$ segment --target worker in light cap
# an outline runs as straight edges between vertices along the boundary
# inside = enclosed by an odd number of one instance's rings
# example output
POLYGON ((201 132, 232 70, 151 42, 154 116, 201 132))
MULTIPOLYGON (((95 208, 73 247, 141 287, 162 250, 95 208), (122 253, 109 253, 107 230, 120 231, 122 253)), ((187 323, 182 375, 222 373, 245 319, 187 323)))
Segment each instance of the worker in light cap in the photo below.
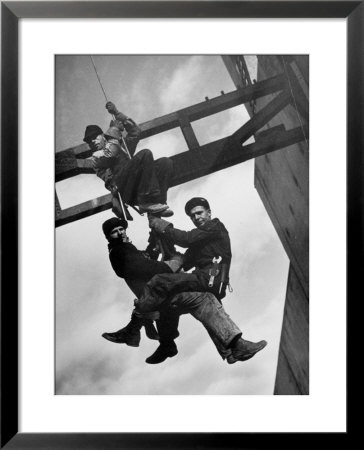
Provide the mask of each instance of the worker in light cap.
POLYGON ((133 120, 118 111, 113 102, 106 102, 106 110, 115 117, 110 123, 110 128, 104 133, 98 125, 88 125, 85 131, 84 140, 94 152, 90 159, 96 175, 104 181, 107 189, 114 193, 117 189, 121 196, 123 202, 129 205, 138 206, 141 212, 146 212, 169 218, 174 212, 167 206, 167 193, 173 173, 173 164, 171 158, 160 158, 154 162, 153 153, 147 148, 135 153, 136 147, 140 139, 140 129, 133 120), (122 133, 126 133, 125 139, 122 133))

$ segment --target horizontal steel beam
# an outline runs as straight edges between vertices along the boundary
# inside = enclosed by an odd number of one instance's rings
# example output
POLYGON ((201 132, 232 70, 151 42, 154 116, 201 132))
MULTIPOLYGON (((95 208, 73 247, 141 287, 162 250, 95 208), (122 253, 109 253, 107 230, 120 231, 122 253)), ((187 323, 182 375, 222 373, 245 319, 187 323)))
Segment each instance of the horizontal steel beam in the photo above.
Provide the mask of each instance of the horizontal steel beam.
MULTIPOLYGON (((270 129, 264 132, 262 139, 257 138, 255 143, 243 146, 239 145, 236 140, 229 137, 204 145, 193 151, 188 151, 175 155, 170 158, 174 161, 175 175, 171 183, 171 187, 178 185, 232 166, 288 146, 304 140, 308 135, 308 129, 303 129, 300 127, 287 131, 281 126, 270 129)), ((67 224, 111 208, 111 195, 109 194, 103 196, 60 211, 56 218, 56 227, 67 224)))
POLYGON ((90 159, 83 159, 77 158, 75 154, 73 154, 72 150, 67 150, 63 152, 56 153, 55 158, 55 181, 58 182, 71 177, 78 175, 82 173, 95 173, 90 159))
MULTIPOLYGON (((211 99, 143 123, 139 125, 141 129, 141 139, 143 139, 180 126, 183 130, 183 125, 234 107, 252 100, 284 89, 287 82, 285 76, 282 74, 254 84, 211 99)), ((81 166, 80 159, 89 157, 92 153, 87 144, 82 144, 56 153, 56 173, 55 180, 57 182, 76 175, 80 173, 93 173, 87 165, 84 170, 80 170, 81 166)), ((188 146, 194 148, 196 147, 196 140, 193 136, 192 128, 187 131, 188 146)))
POLYGON ((181 115, 186 117, 192 122, 242 104, 247 102, 267 95, 285 89, 287 83, 285 75, 281 74, 263 81, 251 85, 214 98, 194 105, 152 120, 144 123, 140 125, 142 131, 141 135, 142 139, 162 132, 170 130, 179 126, 179 118, 181 115))

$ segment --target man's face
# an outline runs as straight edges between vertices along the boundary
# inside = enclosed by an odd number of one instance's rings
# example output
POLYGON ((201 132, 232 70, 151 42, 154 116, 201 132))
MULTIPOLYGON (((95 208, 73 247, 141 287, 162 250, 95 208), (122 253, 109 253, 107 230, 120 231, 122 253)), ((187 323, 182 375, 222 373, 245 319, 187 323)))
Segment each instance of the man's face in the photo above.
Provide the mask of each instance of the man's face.
POLYGON ((89 144, 90 148, 94 151, 101 150, 105 147, 106 143, 106 140, 103 134, 100 134, 90 141, 89 144))
POLYGON ((192 221, 197 228, 199 228, 207 222, 211 220, 211 210, 206 208, 202 206, 197 206, 193 208, 192 208, 189 215, 192 221))
POLYGON ((118 227, 113 228, 110 233, 109 235, 111 239, 120 239, 124 242, 128 242, 128 238, 126 234, 126 230, 121 226, 116 226, 118 227))

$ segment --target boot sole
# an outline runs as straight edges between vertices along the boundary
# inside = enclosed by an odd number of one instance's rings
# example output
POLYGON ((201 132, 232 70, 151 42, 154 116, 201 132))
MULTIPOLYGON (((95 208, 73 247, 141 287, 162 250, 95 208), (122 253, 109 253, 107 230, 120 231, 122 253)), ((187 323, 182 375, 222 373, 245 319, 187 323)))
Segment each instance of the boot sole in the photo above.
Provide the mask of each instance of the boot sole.
POLYGON ((126 344, 128 346, 135 347, 139 347, 139 342, 138 344, 134 344, 126 342, 122 340, 115 340, 111 338, 106 336, 103 333, 102 337, 107 340, 113 343, 120 344, 126 344))
POLYGON ((233 364, 238 361, 245 361, 250 359, 257 353, 266 347, 267 343, 266 341, 264 344, 263 344, 257 349, 253 352, 246 355, 247 356, 237 357, 236 355, 232 354, 233 358, 233 360, 228 361, 228 364, 233 364))
POLYGON ((169 358, 173 357, 177 355, 178 351, 177 351, 175 352, 174 352, 166 356, 167 357, 162 360, 160 360, 153 362, 155 361, 148 361, 149 358, 148 358, 144 361, 149 364, 158 364, 163 362, 168 358, 169 358))

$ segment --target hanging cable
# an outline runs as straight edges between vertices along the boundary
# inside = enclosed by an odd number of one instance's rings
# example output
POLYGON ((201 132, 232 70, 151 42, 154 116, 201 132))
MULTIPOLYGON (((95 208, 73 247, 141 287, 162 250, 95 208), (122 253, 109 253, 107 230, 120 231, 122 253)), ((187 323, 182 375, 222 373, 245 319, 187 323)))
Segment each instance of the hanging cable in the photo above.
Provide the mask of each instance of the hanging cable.
POLYGON ((290 79, 286 66, 286 62, 284 56, 282 56, 283 63, 286 76, 288 80, 289 85, 292 98, 293 98, 295 111, 296 111, 296 114, 300 123, 300 125, 306 144, 308 148, 309 146, 308 141, 305 133, 300 113, 299 113, 296 101, 292 87, 290 79))
MULTIPOLYGON (((106 93, 104 89, 100 78, 93 58, 92 55, 89 55, 93 66, 95 71, 96 76, 100 85, 102 91, 104 95, 106 102, 108 102, 108 99, 106 93)), ((123 150, 127 155, 130 160, 131 158, 131 156, 129 151, 125 140, 123 136, 121 136, 121 139, 123 144, 122 148, 123 150)), ((114 121, 116 120, 114 115, 112 114, 114 121)))
POLYGON ((94 62, 94 60, 91 54, 90 56, 95 72, 96 76, 98 80, 103 93, 105 98, 106 102, 108 102, 107 96, 104 89, 99 76, 97 70, 96 66, 94 62))

